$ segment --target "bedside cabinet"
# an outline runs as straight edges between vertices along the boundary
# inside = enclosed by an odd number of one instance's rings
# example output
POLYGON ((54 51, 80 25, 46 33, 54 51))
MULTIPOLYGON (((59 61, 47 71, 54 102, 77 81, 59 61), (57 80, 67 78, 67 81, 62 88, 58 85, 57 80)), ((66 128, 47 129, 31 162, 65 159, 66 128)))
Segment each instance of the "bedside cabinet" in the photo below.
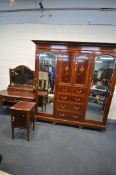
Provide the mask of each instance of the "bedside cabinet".
POLYGON ((35 107, 36 103, 34 102, 32 102, 20 101, 10 108, 11 110, 11 120, 12 136, 13 140, 14 138, 14 128, 18 128, 22 129, 23 128, 27 130, 27 140, 29 141, 30 126, 32 122, 33 124, 33 129, 34 131, 35 121, 35 107))

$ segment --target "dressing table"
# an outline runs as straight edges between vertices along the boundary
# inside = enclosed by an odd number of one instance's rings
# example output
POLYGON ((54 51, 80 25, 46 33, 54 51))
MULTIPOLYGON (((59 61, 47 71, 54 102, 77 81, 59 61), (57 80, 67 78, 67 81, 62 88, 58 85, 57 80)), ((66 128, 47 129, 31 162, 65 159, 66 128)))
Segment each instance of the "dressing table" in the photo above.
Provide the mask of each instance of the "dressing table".
MULTIPOLYGON (((34 71, 27 67, 28 66, 20 65, 13 69, 9 69, 10 84, 8 85, 7 89, 1 90, 0 93, 0 106, 11 106, 20 101, 24 101, 33 102, 35 101, 35 95, 34 90, 35 92, 34 83, 34 71)), ((41 111, 45 111, 46 109, 46 104, 47 92, 42 90, 43 91, 38 91, 38 98, 41 99, 41 105, 40 103, 41 109, 41 111)))

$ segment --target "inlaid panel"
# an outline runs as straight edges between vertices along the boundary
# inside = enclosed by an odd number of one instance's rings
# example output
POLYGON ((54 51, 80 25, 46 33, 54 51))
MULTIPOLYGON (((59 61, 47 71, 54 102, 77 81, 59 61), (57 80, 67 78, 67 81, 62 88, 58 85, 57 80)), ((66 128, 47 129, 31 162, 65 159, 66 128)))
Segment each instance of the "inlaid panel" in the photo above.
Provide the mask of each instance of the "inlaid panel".
POLYGON ((88 53, 81 53, 77 56, 76 57, 75 64, 75 68, 74 83, 77 84, 84 84, 84 86, 87 82, 87 79, 88 75, 87 77, 89 65, 89 60, 90 54, 88 53))
POLYGON ((73 53, 67 52, 63 52, 61 55, 62 64, 61 65, 61 72, 60 81, 66 83, 71 83, 72 68, 73 53))

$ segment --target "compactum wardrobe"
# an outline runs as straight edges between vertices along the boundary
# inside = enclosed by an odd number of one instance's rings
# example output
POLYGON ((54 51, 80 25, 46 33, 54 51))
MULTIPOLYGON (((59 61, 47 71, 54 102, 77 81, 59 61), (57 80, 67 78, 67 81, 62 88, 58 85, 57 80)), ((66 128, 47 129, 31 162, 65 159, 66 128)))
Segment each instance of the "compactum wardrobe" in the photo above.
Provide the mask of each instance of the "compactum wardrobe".
POLYGON ((36 108, 37 112, 37 120, 50 121, 54 123, 66 124, 78 126, 81 128, 84 127, 94 128, 102 130, 106 128, 107 119, 114 90, 116 81, 116 44, 92 43, 60 41, 48 41, 34 40, 36 48, 35 53, 35 95, 37 106, 36 108), (39 98, 38 93, 39 91, 45 92, 43 97, 39 98), (44 109, 42 111, 40 107, 42 105, 44 105, 44 109))

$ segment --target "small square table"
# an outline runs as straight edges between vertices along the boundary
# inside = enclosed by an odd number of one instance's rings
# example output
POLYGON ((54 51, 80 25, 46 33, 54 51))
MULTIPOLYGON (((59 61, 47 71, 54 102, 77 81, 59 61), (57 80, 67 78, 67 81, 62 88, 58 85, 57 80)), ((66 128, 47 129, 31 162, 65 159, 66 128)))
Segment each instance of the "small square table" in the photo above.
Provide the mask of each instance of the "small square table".
POLYGON ((27 140, 29 141, 30 128, 30 124, 33 123, 33 129, 34 131, 35 123, 35 107, 36 103, 34 102, 22 101, 20 101, 18 102, 10 108, 11 110, 11 119, 12 135, 12 139, 14 139, 14 128, 23 128, 27 129, 27 140))

